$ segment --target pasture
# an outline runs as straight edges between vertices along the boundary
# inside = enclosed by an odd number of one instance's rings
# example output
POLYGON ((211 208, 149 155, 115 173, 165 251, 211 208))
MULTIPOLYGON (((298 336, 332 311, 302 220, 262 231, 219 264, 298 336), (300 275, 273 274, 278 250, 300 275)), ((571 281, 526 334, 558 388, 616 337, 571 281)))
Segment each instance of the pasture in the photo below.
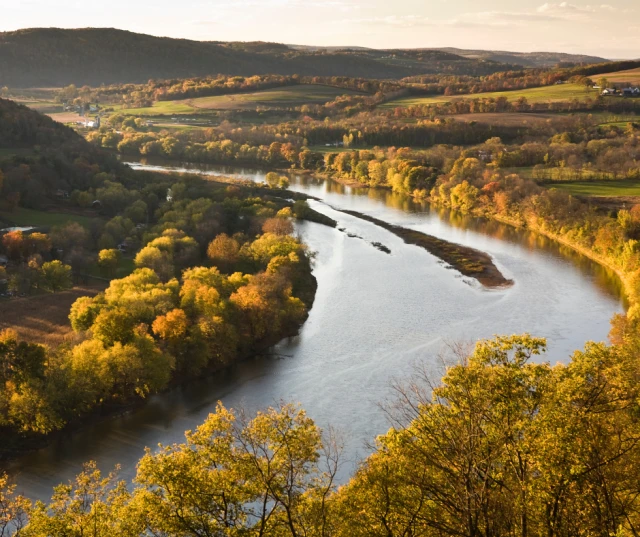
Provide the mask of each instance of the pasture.
POLYGON ((566 191, 573 195, 588 197, 631 197, 640 196, 640 181, 630 181, 612 180, 610 181, 595 181, 554 183, 546 185, 548 187, 566 191))
POLYGON ((562 84, 535 88, 531 88, 523 90, 506 91, 471 94, 455 96, 429 96, 423 97, 417 96, 401 98, 396 100, 385 103, 380 107, 390 109, 398 107, 406 107, 420 105, 441 104, 451 102, 455 100, 492 99, 497 99, 501 97, 505 97, 511 102, 516 101, 522 97, 526 98, 529 103, 569 101, 574 99, 583 100, 588 97, 593 98, 597 96, 597 91, 589 89, 577 84, 562 84))
POLYGON ((352 95, 358 92, 330 86, 314 85, 297 85, 287 87, 270 89, 247 93, 203 97, 170 101, 156 101, 151 107, 141 108, 121 108, 116 110, 129 115, 146 116, 174 115, 187 114, 191 115, 219 110, 250 110, 260 108, 286 108, 300 106, 307 104, 323 104, 333 100, 338 96, 348 94, 352 95))
POLYGON ((248 93, 196 98, 188 101, 190 105, 199 109, 216 110, 247 109, 254 109, 258 107, 290 107, 301 106, 305 104, 323 104, 332 100, 341 95, 354 94, 355 92, 336 87, 317 85, 297 85, 281 88, 277 88, 248 93))
POLYGON ((631 85, 640 85, 640 68, 630 70, 614 72, 596 76, 593 77, 594 81, 600 78, 605 78, 613 83, 620 84, 627 83, 631 85))

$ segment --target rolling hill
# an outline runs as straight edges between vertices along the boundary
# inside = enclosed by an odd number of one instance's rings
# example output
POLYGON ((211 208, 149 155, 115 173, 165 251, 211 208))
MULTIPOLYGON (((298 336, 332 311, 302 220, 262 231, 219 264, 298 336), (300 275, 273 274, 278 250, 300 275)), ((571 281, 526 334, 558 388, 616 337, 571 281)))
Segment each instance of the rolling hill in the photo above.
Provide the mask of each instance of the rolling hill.
POLYGON ((437 49, 471 59, 476 59, 495 62, 519 64, 525 67, 553 67, 559 64, 590 64, 607 62, 608 60, 600 57, 577 54, 572 54, 552 52, 532 52, 528 53, 518 52, 498 51, 476 50, 470 50, 454 48, 437 49))
POLYGON ((0 86, 18 87, 56 87, 70 84, 95 86, 100 84, 145 82, 153 78, 183 78, 215 74, 242 75, 267 74, 365 77, 364 78, 400 78, 413 75, 435 73, 484 75, 514 67, 482 59, 471 59, 447 52, 422 50, 375 50, 371 49, 297 50, 286 45, 260 42, 244 43, 206 42, 158 37, 114 29, 100 28, 74 29, 38 28, 0 33, 0 86))

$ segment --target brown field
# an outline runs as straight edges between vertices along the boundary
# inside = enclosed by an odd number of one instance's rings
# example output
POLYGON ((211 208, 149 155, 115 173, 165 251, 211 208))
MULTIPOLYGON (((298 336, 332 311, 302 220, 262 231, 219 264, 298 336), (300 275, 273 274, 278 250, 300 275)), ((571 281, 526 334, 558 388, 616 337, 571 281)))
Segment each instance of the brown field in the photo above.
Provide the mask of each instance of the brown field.
POLYGON ((79 121, 85 119, 78 114, 74 112, 60 112, 56 113, 51 113, 47 115, 56 121, 62 123, 71 123, 79 121))
POLYGON ((77 299, 83 296, 94 296, 106 288, 105 284, 77 286, 70 290, 58 293, 33 296, 0 301, 0 330, 11 328, 17 331, 21 339, 31 342, 45 344, 53 347, 75 338, 68 317, 71 306, 77 299))
POLYGON ((592 78, 595 80, 602 78, 607 78, 611 82, 615 83, 619 83, 640 84, 640 68, 616 72, 595 76, 592 78))
POLYGON ((444 117, 450 117, 459 121, 485 123, 493 125, 506 126, 530 126, 542 124, 552 120, 561 120, 563 116, 551 113, 477 113, 473 114, 460 114, 444 117))

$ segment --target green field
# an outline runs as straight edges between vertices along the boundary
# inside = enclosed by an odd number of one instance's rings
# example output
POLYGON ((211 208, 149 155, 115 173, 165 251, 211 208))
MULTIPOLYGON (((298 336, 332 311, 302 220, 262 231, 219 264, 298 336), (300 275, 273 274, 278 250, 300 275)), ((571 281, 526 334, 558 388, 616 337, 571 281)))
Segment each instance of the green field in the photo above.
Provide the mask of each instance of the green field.
POLYGON ((143 116, 168 115, 173 114, 194 114, 199 112, 195 108, 186 103, 188 101, 180 100, 178 101, 156 101, 151 107, 139 108, 129 108, 125 109, 114 106, 114 110, 130 115, 143 116))
POLYGON ((18 208, 11 212, 0 212, 0 219, 18 226, 29 227, 50 227, 63 225, 71 221, 76 222, 88 228, 95 218, 72 214, 42 211, 23 208, 18 208))
POLYGON ((640 196, 640 182, 636 181, 594 181, 592 182, 576 182, 556 183, 545 185, 551 188, 555 188, 566 191, 573 195, 582 196, 599 196, 606 197, 629 196, 640 196))
POLYGON ((505 97, 510 101, 515 101, 524 96, 531 103, 557 101, 566 101, 576 99, 583 99, 597 96, 597 91, 591 90, 586 90, 584 86, 573 84, 563 84, 522 90, 481 93, 457 96, 453 97, 447 96, 409 97, 395 100, 383 104, 381 108, 387 108, 406 107, 418 105, 440 104, 458 100, 481 99, 496 99, 500 97, 505 97))
POLYGON ((113 107, 117 110, 129 115, 148 116, 179 114, 195 114, 217 110, 246 110, 261 107, 289 107, 300 106, 304 104, 323 104, 332 100, 341 95, 350 94, 356 94, 356 92, 340 88, 318 85, 299 85, 282 88, 277 88, 248 93, 204 97, 171 101, 157 101, 151 107, 122 109, 118 107, 113 107))
POLYGON ((197 108, 210 109, 250 109, 260 105, 276 107, 299 106, 305 104, 323 104, 334 99, 338 96, 346 94, 354 94, 354 92, 336 87, 316 85, 298 85, 284 88, 277 88, 250 93, 205 97, 189 100, 190 104, 197 108))

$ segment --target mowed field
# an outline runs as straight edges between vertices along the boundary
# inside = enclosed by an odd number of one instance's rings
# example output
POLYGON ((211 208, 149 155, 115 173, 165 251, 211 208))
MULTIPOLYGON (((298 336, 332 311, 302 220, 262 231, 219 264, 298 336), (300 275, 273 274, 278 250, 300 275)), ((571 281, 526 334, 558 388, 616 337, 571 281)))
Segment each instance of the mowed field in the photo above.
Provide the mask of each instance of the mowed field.
POLYGON ((77 286, 70 290, 62 292, 0 301, 0 330, 11 328, 17 331, 20 338, 31 342, 57 346, 73 337, 73 332, 68 318, 71 306, 78 298, 85 296, 94 296, 106 288, 106 281, 104 284, 77 286))
POLYGON ((596 76, 599 78, 607 78, 610 82, 617 83, 628 83, 634 85, 640 85, 640 68, 632 69, 631 70, 621 71, 596 76))
POLYGON ((155 102, 152 107, 128 109, 122 109, 121 112, 130 115, 149 116, 179 114, 196 114, 216 110, 249 110, 261 107, 292 107, 307 104, 323 104, 332 100, 341 95, 357 93, 346 89, 319 85, 299 85, 282 88, 277 88, 248 93, 205 97, 172 101, 163 101, 155 102))
POLYGON ((490 99, 496 99, 500 97, 505 97, 512 102, 524 97, 531 103, 542 102, 551 102, 566 101, 576 99, 582 100, 588 97, 596 97, 598 91, 587 89, 583 86, 575 84, 563 84, 522 90, 482 93, 454 96, 405 97, 385 103, 380 107, 390 109, 398 107, 406 107, 420 105, 425 105, 451 102, 455 100, 490 99))
POLYGON ((599 181, 569 182, 548 184, 548 188, 555 188, 569 192, 573 195, 591 197, 631 197, 640 196, 640 182, 636 181, 599 181))

